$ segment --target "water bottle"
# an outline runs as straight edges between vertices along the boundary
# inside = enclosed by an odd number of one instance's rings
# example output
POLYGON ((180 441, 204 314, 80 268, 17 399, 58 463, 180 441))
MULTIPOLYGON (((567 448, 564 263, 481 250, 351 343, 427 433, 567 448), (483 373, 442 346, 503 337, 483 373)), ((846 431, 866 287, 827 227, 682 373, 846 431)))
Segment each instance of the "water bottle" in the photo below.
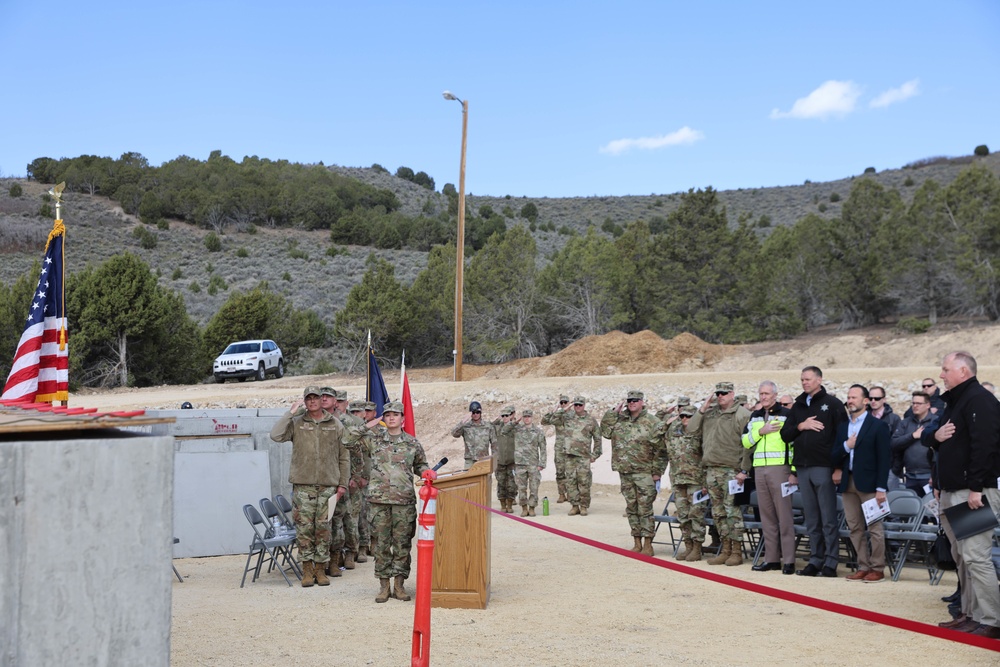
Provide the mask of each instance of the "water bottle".
POLYGON ((279 537, 282 528, 277 516, 271 517, 272 529, 272 537, 279 537))
POLYGON ((547 497, 543 497, 542 504, 542 516, 549 516, 549 501, 547 497))

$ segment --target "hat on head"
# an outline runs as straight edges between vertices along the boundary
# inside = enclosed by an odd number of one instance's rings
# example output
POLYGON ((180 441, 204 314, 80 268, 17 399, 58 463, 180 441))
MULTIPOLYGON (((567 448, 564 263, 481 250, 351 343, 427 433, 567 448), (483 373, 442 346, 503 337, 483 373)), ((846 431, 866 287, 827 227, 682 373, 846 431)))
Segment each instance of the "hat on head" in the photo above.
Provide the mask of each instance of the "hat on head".
POLYGON ((533 415, 533 410, 531 409, 526 409, 522 411, 522 417, 532 417, 533 415))
POLYGON ((748 400, 748 398, 746 394, 738 394, 735 398, 735 402, 742 404, 746 403, 748 400))
POLYGON ((512 406, 506 406, 502 409, 501 414, 501 416, 508 416, 515 413, 515 408, 512 406))
POLYGON ((396 413, 403 414, 403 404, 399 401, 390 401, 384 405, 383 410, 383 414, 387 412, 392 412, 396 413))
POLYGON ((559 401, 562 402, 569 402, 570 398, 566 395, 560 395, 559 397, 559 401))
POLYGON ((303 392, 303 399, 311 395, 322 396, 322 391, 319 387, 315 386, 307 386, 303 392))
POLYGON ((366 401, 364 404, 364 409, 367 410, 372 410, 372 411, 376 410, 376 407, 374 402, 370 401, 366 401))
POLYGON ((365 403, 362 401, 355 400, 350 402, 348 407, 348 411, 352 412, 359 411, 363 411, 365 403))
POLYGON ((482 407, 479 401, 472 401, 469 405, 469 411, 471 412, 482 411, 482 407))
POLYGON ((637 390, 629 390, 627 394, 627 399, 633 399, 644 400, 644 392, 637 390))
POLYGON ((715 391, 718 392, 726 392, 724 393, 734 392, 734 383, 730 382, 720 382, 716 384, 715 391))
POLYGON ((325 386, 320 388, 320 394, 321 396, 325 395, 330 396, 336 398, 337 393, 335 389, 325 386))
POLYGON ((345 390, 338 390, 336 393, 336 397, 338 401, 346 401, 348 397, 347 395, 347 391, 345 390))
POLYGON ((576 396, 573 400, 573 404, 576 405, 585 405, 586 403, 586 399, 582 396, 576 396))
POLYGON ((679 412, 680 416, 689 416, 689 417, 693 415, 695 411, 693 407, 689 405, 680 408, 679 412))
POLYGON ((677 407, 680 408, 692 405, 691 404, 691 399, 686 396, 680 396, 677 400, 677 407))

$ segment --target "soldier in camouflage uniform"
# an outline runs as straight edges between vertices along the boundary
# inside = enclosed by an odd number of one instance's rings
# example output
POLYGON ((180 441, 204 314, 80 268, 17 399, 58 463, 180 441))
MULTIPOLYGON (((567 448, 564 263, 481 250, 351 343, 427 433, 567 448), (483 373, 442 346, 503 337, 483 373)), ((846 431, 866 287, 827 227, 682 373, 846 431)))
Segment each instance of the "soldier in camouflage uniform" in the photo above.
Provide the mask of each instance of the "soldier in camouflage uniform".
POLYGON ((330 560, 331 532, 328 517, 328 502, 335 493, 340 500, 346 494, 350 471, 350 460, 347 445, 352 444, 352 439, 337 419, 321 407, 320 388, 308 387, 303 393, 306 413, 297 414, 302 402, 297 402, 289 411, 281 415, 269 434, 274 442, 293 442, 289 478, 293 486, 293 517, 296 527, 299 553, 303 568, 302 587, 308 587, 316 583, 322 586, 329 585, 325 570, 330 560))
POLYGON ((679 560, 692 561, 700 561, 702 557, 702 546, 705 538, 704 525, 704 508, 693 505, 692 499, 695 492, 704 487, 704 471, 702 467, 702 453, 700 436, 688 434, 685 429, 695 411, 686 397, 682 397, 684 405, 678 400, 678 415, 671 416, 666 420, 667 428, 666 445, 660 469, 665 474, 669 462, 669 477, 674 496, 674 502, 681 532, 684 550, 679 550, 675 558, 679 560))
MULTIPOLYGON (((360 529, 360 515, 363 507, 364 495, 370 476, 370 459, 366 460, 367 450, 360 441, 360 437, 367 437, 367 431, 364 427, 365 423, 360 417, 346 412, 340 413, 340 402, 346 403, 346 391, 337 391, 337 404, 338 416, 347 431, 357 434, 354 446, 350 446, 351 466, 351 477, 348 487, 348 496, 345 503, 345 513, 342 518, 341 527, 335 538, 334 547, 346 547, 342 556, 342 564, 346 570, 355 570, 355 562, 366 562, 368 542, 362 540, 360 529), (340 395, 345 396, 342 402, 340 395)), ((330 572, 334 576, 339 576, 339 568, 337 572, 330 572)))
POLYGON ((622 493, 626 500, 626 510, 634 543, 632 550, 648 556, 653 556, 652 539, 654 535, 653 504, 656 497, 655 481, 660 478, 659 464, 665 431, 665 425, 644 408, 644 394, 640 391, 630 389, 625 400, 615 408, 607 411, 601 421, 602 436, 612 440, 612 458, 617 460, 616 466, 620 477, 622 493))
POLYGON ((402 431, 403 404, 394 400, 384 406, 382 418, 386 426, 380 426, 377 416, 366 424, 372 431, 372 438, 365 440, 372 459, 372 469, 369 487, 369 498, 371 505, 371 520, 374 543, 375 575, 380 581, 381 589, 375 600, 380 603, 388 601, 390 578, 394 578, 391 596, 405 602, 412 598, 404 589, 404 582, 410 573, 412 540, 416 530, 416 497, 413 476, 419 477, 429 469, 422 446, 414 437, 402 431))
POLYGON ((491 449, 495 436, 493 425, 482 420, 482 405, 477 401, 472 401, 469 406, 470 418, 461 422, 450 432, 454 438, 463 437, 465 450, 465 468, 469 470, 476 461, 489 457, 491 449))
POLYGON ((532 424, 533 410, 523 410, 521 419, 515 419, 505 424, 501 431, 502 435, 514 435, 514 473, 518 494, 518 501, 522 509, 521 516, 535 516, 534 510, 538 502, 538 488, 540 481, 540 472, 546 465, 546 441, 544 433, 538 426, 532 424))
MULTIPOLYGON (((573 399, 573 411, 559 410, 546 415, 550 423, 556 426, 557 434, 561 429, 564 434, 563 446, 565 455, 566 483, 566 492, 572 507, 568 515, 587 515, 591 499, 592 474, 590 465, 602 455, 602 442, 600 426, 596 419, 586 411, 584 397, 578 396, 573 399)), ((559 447, 557 435, 555 447, 559 447)))
MULTIPOLYGON (((331 557, 327 567, 326 572, 329 576, 336 577, 342 576, 341 566, 347 567, 344 550, 346 544, 351 545, 352 539, 356 549, 357 534, 349 532, 350 515, 349 510, 350 483, 348 483, 348 494, 338 502, 331 520, 331 557)), ((321 406, 324 410, 340 420, 344 426, 343 418, 338 414, 337 391, 330 387, 326 386, 320 388, 321 400, 321 406)), ((353 449, 349 447, 351 454, 351 469, 352 477, 356 473, 353 449)), ((352 558, 348 569, 354 569, 354 562, 352 558)))
POLYGON ((569 411, 569 396, 560 394, 558 407, 552 412, 547 413, 542 416, 541 425, 555 425, 555 438, 553 446, 554 452, 554 461, 558 494, 557 504, 568 501, 568 492, 566 482, 567 475, 566 464, 566 435, 565 427, 561 425, 562 420, 555 416, 569 411), (556 418, 560 422, 556 424, 556 418))
POLYGON ((713 518, 722 540, 721 548, 717 556, 707 561, 711 565, 724 564, 733 566, 742 564, 742 548, 743 524, 741 507, 736 504, 733 494, 729 493, 729 481, 735 479, 743 483, 749 476, 751 454, 743 448, 741 438, 751 415, 743 406, 736 403, 733 382, 721 382, 716 385, 715 394, 706 399, 687 425, 686 432, 701 436, 702 446, 702 463, 705 470, 705 487, 711 497, 713 518))
POLYGON ((497 487, 497 496, 503 511, 509 513, 513 513, 513 503, 517 494, 517 488, 514 476, 514 433, 504 434, 500 433, 504 426, 514 419, 516 412, 513 406, 505 406, 501 412, 501 416, 492 422, 494 429, 493 455, 495 462, 495 471, 497 487))
MULTIPOLYGON (((369 514, 369 482, 371 478, 371 460, 369 446, 362 442, 360 449, 362 461, 362 475, 365 481, 360 490, 360 499, 357 511, 358 537, 359 547, 355 562, 363 563, 367 562, 371 546, 371 532, 369 514)), ((348 415, 354 417, 353 424, 363 427, 366 423, 364 419, 365 411, 365 401, 351 401, 348 406, 348 415)), ((361 438, 371 439, 371 433, 366 430, 361 438)), ((354 466, 352 457, 352 472, 354 466)))

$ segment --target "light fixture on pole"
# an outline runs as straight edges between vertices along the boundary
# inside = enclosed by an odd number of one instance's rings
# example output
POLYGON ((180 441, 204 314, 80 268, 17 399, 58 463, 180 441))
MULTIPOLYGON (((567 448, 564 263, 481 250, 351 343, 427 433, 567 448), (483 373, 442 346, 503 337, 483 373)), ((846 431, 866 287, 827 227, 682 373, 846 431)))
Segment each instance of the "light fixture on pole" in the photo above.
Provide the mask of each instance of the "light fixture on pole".
POLYGON ((456 265, 455 316, 455 336, 453 353, 454 361, 454 381, 462 381, 462 326, 463 318, 462 314, 463 294, 464 264, 465 201, 465 181, 468 113, 468 101, 460 99, 451 92, 446 90, 443 94, 444 99, 458 101, 462 106, 463 117, 459 183, 457 252, 456 265))

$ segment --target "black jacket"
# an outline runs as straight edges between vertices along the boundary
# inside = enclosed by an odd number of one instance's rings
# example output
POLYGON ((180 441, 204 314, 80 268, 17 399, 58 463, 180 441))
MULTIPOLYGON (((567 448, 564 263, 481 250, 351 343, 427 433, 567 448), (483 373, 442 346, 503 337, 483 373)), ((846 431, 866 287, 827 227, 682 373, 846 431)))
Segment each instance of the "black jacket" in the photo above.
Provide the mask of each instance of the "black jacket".
POLYGON ((789 444, 794 441, 793 458, 793 467, 819 466, 831 467, 831 451, 837 437, 838 425, 847 419, 845 407, 840 400, 826 392, 825 387, 821 387, 808 406, 806 402, 807 396, 804 392, 797 397, 780 432, 782 439, 789 444), (824 426, 823 431, 798 431, 798 425, 810 417, 816 417, 824 426))
POLYGON ((938 422, 942 426, 950 421, 955 425, 955 431, 951 438, 940 444, 933 438, 935 430, 929 431, 925 429, 921 439, 924 444, 938 451, 936 487, 946 491, 968 490, 980 492, 985 488, 997 488, 997 478, 1000 474, 1000 401, 980 384, 974 376, 943 394, 946 406, 938 422))

